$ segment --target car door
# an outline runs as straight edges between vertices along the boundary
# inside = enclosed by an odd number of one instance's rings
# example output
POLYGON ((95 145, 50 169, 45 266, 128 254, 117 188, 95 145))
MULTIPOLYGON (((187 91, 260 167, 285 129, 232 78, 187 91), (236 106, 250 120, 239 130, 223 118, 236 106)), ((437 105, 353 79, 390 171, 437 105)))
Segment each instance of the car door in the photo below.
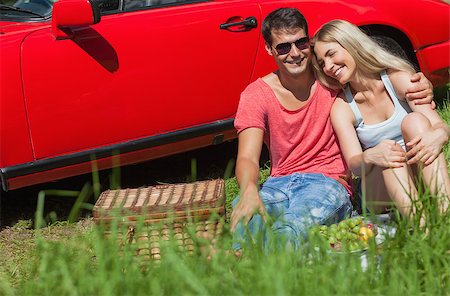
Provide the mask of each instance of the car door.
POLYGON ((39 159, 61 155, 172 132, 233 117, 236 110, 240 93, 249 82, 255 57, 260 32, 259 7, 252 1, 202 1, 193 3, 184 1, 137 1, 145 4, 137 8, 128 0, 122 7, 112 11, 106 10, 99 24, 74 29, 71 38, 56 40, 49 28, 32 33, 24 41, 22 47, 22 70, 25 100, 35 158, 39 159), (249 17, 255 17, 259 28, 244 27, 220 28, 221 24, 242 20, 249 17))

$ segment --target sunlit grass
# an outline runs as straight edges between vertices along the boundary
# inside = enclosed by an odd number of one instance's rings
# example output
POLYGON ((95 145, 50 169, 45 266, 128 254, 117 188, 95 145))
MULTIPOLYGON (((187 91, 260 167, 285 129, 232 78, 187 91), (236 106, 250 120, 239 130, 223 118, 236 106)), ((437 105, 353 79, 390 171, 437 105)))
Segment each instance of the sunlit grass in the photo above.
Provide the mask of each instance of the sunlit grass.
MULTIPOLYGON (((449 101, 444 101, 443 105, 444 106, 440 108, 439 107, 438 112, 441 117, 446 123, 450 125, 450 105, 449 101)), ((446 156, 447 162, 450 160, 450 145, 446 145, 443 150, 446 156)))
MULTIPOLYGON (((434 95, 438 106, 437 111, 443 120, 449 125, 450 125, 450 83, 445 86, 440 88, 435 89, 434 95)), ((445 155, 446 155, 447 163, 449 163, 450 159, 450 145, 446 145, 443 150, 445 155)), ((450 171, 450 166, 449 168, 449 173, 450 171)))
POLYGON ((279 251, 265 255, 258 246, 248 248, 240 259, 225 251, 230 247, 230 234, 226 231, 216 247, 217 253, 210 258, 198 251, 205 241, 194 237, 196 251, 192 256, 179 251, 173 240, 161 245, 161 261, 145 260, 137 254, 137 243, 131 244, 125 243, 122 234, 127 230, 116 225, 112 227, 112 235, 107 240, 101 227, 94 227, 74 237, 51 241, 45 239, 43 234, 37 234, 35 249, 22 267, 24 277, 11 281, 11 275, 0 274, 0 294, 5 295, 351 295, 445 295, 449 288, 450 264, 449 260, 450 218, 449 213, 431 220, 427 231, 413 229, 405 220, 395 222, 397 234, 384 242, 382 249, 371 247, 362 259, 360 254, 335 254, 324 248, 314 248, 315 242, 306 245, 298 252, 279 251))

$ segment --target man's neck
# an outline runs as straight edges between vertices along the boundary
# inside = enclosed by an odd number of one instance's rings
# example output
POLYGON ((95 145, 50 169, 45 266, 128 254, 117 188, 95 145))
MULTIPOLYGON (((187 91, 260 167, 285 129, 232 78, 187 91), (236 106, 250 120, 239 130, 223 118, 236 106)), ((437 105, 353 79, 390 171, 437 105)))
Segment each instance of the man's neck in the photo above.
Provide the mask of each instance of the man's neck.
POLYGON ((291 92, 298 100, 302 101, 306 101, 310 96, 312 88, 316 80, 313 71, 308 71, 299 75, 295 76, 290 74, 282 73, 279 70, 274 73, 277 75, 281 85, 287 90, 291 92))

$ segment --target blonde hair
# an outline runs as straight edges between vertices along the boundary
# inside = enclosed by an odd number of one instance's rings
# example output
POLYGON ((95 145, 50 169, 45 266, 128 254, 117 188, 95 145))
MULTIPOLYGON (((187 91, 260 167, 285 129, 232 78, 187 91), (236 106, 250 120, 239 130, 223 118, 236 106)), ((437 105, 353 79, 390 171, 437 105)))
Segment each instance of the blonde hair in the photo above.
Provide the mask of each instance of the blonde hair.
MULTIPOLYGON (((358 71, 364 73, 372 74, 379 73, 383 70, 391 69, 415 73, 414 67, 406 60, 390 53, 379 45, 363 32, 356 26, 344 20, 333 20, 323 25, 318 32, 314 35, 312 43, 313 45, 317 42, 337 42, 352 56, 356 64, 358 70, 355 75, 358 75, 358 71)), ((328 87, 336 89, 343 87, 338 81, 324 74, 322 67, 318 64, 316 56, 314 52, 313 59, 313 64, 316 75, 320 82, 328 87)))

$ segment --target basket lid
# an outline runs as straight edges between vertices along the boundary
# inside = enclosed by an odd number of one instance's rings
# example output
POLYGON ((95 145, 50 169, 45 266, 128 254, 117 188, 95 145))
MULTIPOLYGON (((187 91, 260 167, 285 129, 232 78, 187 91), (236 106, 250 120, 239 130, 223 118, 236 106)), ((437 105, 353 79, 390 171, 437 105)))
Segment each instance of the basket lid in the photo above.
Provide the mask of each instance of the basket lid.
POLYGON ((224 182, 222 179, 199 181, 190 183, 168 184, 151 186, 147 187, 130 189, 109 190, 102 192, 93 209, 94 221, 104 221, 119 217, 124 221, 135 221, 143 218, 146 222, 159 221, 171 218, 177 220, 184 220, 189 217, 195 217, 202 220, 206 220, 213 211, 219 214, 224 214, 225 210, 224 201, 225 201, 224 182))

